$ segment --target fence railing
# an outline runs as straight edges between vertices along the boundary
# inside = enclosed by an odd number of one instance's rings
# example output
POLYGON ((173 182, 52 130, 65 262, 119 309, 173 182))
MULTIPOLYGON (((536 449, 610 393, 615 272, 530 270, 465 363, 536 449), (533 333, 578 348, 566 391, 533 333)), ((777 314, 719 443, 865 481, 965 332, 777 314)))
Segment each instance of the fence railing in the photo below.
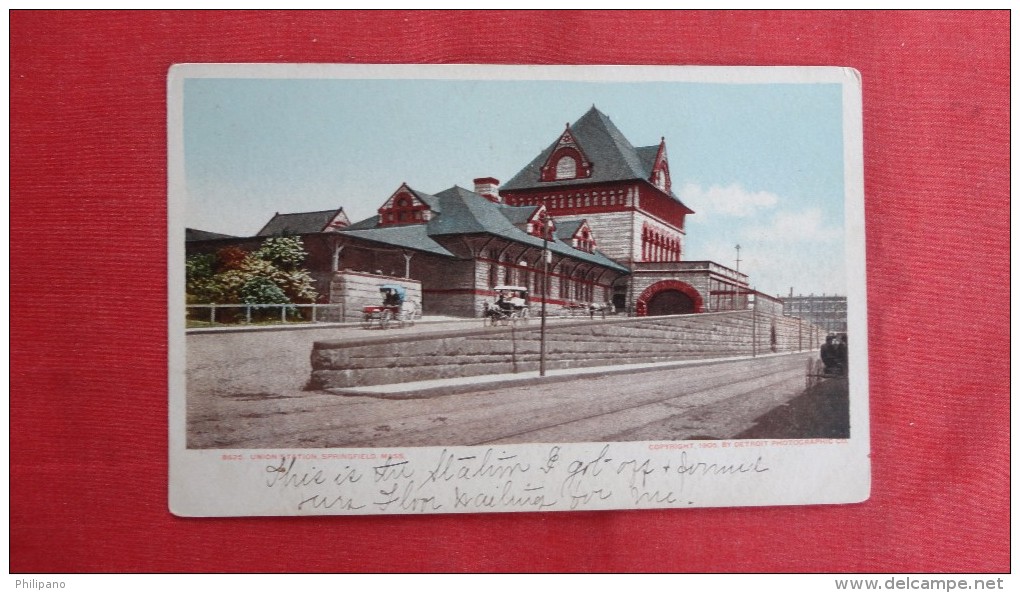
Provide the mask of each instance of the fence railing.
POLYGON ((342 304, 194 304, 186 306, 186 320, 189 326, 287 323, 331 323, 347 321, 342 304))

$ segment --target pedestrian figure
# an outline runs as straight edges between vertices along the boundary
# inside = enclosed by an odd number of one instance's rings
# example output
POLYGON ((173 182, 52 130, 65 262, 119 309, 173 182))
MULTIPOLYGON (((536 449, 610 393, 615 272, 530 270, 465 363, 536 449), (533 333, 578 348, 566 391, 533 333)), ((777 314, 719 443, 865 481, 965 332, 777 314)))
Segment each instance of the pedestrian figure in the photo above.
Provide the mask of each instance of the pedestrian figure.
POLYGON ((839 357, 838 347, 835 334, 829 334, 826 338, 826 342, 821 346, 820 355, 824 368, 825 374, 837 374, 839 370, 839 366, 840 362, 839 357))
POLYGON ((403 300, 396 290, 388 288, 387 289, 383 289, 384 297, 383 305, 389 307, 400 306, 403 302, 403 300))

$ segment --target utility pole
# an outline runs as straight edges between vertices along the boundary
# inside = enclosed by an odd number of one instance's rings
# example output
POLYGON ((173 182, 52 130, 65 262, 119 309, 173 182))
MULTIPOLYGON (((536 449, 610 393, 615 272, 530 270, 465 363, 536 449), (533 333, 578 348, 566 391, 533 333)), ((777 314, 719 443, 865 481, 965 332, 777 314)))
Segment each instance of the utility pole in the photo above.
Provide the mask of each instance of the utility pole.
POLYGON ((736 271, 739 272, 740 270, 740 263, 742 260, 741 261, 740 254, 741 247, 738 243, 735 247, 737 253, 736 262, 736 271))
POLYGON ((757 302, 757 297, 755 289, 752 288, 751 296, 753 297, 752 306, 752 357, 757 357, 757 320, 756 316, 757 302))
POLYGON ((541 311, 540 340, 540 349, 539 372, 540 377, 544 377, 546 373, 546 355, 547 351, 546 336, 547 301, 549 297, 549 266, 551 255, 548 246, 549 235, 551 231, 552 221, 546 211, 543 222, 543 249, 542 253, 543 267, 543 281, 541 311))

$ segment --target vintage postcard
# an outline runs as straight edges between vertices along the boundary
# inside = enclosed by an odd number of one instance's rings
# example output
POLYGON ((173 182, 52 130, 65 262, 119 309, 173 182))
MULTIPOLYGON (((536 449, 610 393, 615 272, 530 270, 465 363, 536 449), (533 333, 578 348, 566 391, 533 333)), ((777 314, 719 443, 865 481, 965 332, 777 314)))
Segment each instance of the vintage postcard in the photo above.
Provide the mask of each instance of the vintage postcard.
POLYGON ((181 516, 376 514, 551 511, 854 503, 869 498, 870 480, 865 294, 861 82, 856 70, 833 67, 550 67, 546 66, 189 64, 172 67, 168 80, 169 212, 170 510, 181 516))

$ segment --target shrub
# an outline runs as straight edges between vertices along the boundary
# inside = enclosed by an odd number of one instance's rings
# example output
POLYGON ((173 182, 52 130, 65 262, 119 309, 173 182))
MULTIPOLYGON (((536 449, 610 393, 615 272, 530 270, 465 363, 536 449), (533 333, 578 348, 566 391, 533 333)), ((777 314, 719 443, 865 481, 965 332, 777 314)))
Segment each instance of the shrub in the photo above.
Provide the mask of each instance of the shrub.
POLYGON ((278 304, 314 302, 318 295, 314 288, 314 280, 308 271, 299 267, 307 257, 302 241, 297 238, 279 237, 267 239, 259 249, 249 253, 235 246, 221 248, 215 255, 203 254, 188 257, 187 262, 187 303, 221 303, 278 304))

